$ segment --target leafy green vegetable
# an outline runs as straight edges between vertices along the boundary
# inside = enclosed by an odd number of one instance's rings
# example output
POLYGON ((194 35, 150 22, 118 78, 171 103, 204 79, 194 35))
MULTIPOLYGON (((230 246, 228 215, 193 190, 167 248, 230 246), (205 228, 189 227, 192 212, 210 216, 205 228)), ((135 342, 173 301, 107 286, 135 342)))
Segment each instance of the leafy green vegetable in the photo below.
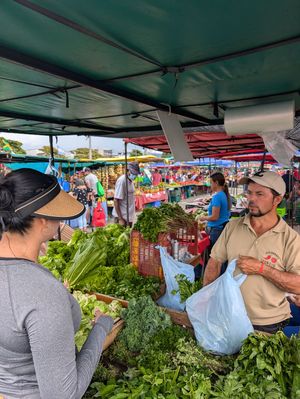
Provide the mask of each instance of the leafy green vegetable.
POLYGON ((167 226, 165 222, 165 219, 162 214, 159 208, 146 208, 138 217, 136 224, 134 225, 134 229, 140 231, 145 239, 155 243, 158 239, 158 234, 167 231, 167 226))
POLYGON ((47 254, 39 258, 39 262, 45 267, 49 269, 54 275, 57 279, 62 279, 65 269, 72 258, 73 254, 71 247, 65 243, 60 241, 50 241, 48 244, 47 254))
POLYGON ((147 295, 152 295, 158 292, 161 284, 160 279, 155 277, 144 277, 140 275, 134 266, 130 265, 125 266, 103 267, 95 271, 80 282, 79 288, 92 292, 100 292, 103 294, 111 295, 121 299, 125 299, 127 300, 147 295))
POLYGON ((81 309, 82 314, 82 318, 80 328, 77 332, 75 336, 75 342, 78 349, 80 350, 86 340, 89 333, 92 327, 91 323, 94 318, 95 312, 97 309, 106 314, 114 318, 116 318, 120 316, 122 309, 122 305, 117 301, 113 301, 109 304, 98 300, 95 295, 90 295, 84 294, 79 291, 74 291, 73 295, 79 304, 81 309))
POLYGON ((197 280, 194 282, 189 281, 189 279, 183 274, 179 274, 175 276, 175 278, 178 284, 178 290, 172 290, 171 294, 176 295, 179 291, 180 295, 181 303, 184 303, 189 297, 202 288, 202 280, 197 280))
POLYGON ((114 225, 108 225, 104 230, 105 233, 108 239, 107 244, 107 263, 106 261, 107 266, 118 266, 127 265, 130 261, 130 228, 125 228, 122 226, 112 224, 114 225))
POLYGON ((129 301, 128 308, 123 310, 122 315, 125 321, 125 327, 121 333, 120 338, 126 345, 129 350, 134 352, 139 351, 147 344, 152 336, 157 332, 171 326, 171 320, 169 315, 168 315, 154 303, 151 297, 142 297, 138 299, 133 299, 129 301))
POLYGON ((142 213, 138 217, 136 224, 134 225, 134 229, 141 232, 144 238, 152 242, 157 242, 159 233, 165 232, 176 231, 181 228, 189 226, 193 226, 194 220, 193 216, 188 214, 177 204, 172 204, 166 203, 157 208, 148 208, 144 209, 142 213))
POLYGON ((245 398, 256 398, 267 397, 271 399, 276 398, 291 398, 292 382, 292 378, 295 367, 295 347, 298 343, 299 338, 293 337, 289 340, 282 332, 278 332, 270 337, 263 334, 252 334, 246 339, 236 360, 234 366, 234 371, 224 378, 223 383, 217 387, 216 397, 233 398, 240 398, 233 392, 242 389, 245 398), (224 395, 224 391, 228 392, 228 396, 221 396, 220 391, 224 395))
POLYGON ((290 340, 290 345, 291 343, 292 348, 291 350, 294 355, 293 356, 294 365, 293 374, 293 379, 291 393, 291 399, 299 399, 300 397, 300 337, 298 334, 298 337, 293 336, 290 340))
POLYGON ((81 281, 93 275, 95 270, 102 266, 124 266, 128 264, 130 259, 130 229, 124 227, 116 224, 112 224, 104 228, 100 228, 89 234, 84 233, 80 230, 75 230, 68 244, 60 241, 54 241, 49 243, 47 253, 45 256, 39 258, 40 263, 52 272, 56 278, 63 280, 64 278, 69 280, 70 286, 75 288, 81 285, 81 281))
MULTIPOLYGON (((298 361, 299 337, 287 338, 280 332, 272 336, 266 336, 262 334, 252 334, 245 341, 239 355, 235 356, 220 357, 204 352, 197 344, 194 338, 180 327, 172 326, 156 332, 144 347, 140 347, 138 355, 129 351, 127 344, 123 340, 119 340, 104 358, 105 363, 114 365, 115 375, 108 379, 102 378, 94 379, 90 391, 90 397, 113 398, 170 398, 237 399, 299 399, 299 386, 297 381, 294 389, 295 370, 298 374, 298 361), (119 368, 117 365, 120 360, 122 364, 119 368)), ((141 318, 141 309, 136 314, 137 318, 141 318)), ((103 374, 109 374, 108 370, 103 374)))
POLYGON ((106 250, 105 252, 107 238, 103 232, 102 233, 98 232, 97 235, 93 235, 91 239, 85 241, 78 249, 68 268, 66 269, 65 274, 65 278, 71 288, 75 288, 81 280, 88 277, 90 273, 94 271, 96 267, 105 266, 106 262, 106 250))

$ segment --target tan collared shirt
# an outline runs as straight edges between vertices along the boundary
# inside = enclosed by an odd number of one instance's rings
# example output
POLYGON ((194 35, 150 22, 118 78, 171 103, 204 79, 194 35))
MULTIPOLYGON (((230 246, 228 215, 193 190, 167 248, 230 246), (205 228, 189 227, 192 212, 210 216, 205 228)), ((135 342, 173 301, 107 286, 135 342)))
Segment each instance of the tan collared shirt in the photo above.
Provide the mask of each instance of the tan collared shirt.
MULTIPOLYGON (((251 256, 278 270, 283 271, 300 274, 300 235, 290 227, 281 219, 275 227, 258 237, 250 224, 250 218, 248 214, 247 216, 234 220, 227 224, 221 235, 213 248, 210 256, 214 259, 223 262, 237 259, 239 255, 251 256)), ((243 296, 249 318, 254 325, 268 325, 277 323, 290 318, 290 307, 284 292, 268 280, 260 275, 249 275, 241 287, 241 291, 243 296)), ((241 273, 237 267, 235 274, 241 273)))

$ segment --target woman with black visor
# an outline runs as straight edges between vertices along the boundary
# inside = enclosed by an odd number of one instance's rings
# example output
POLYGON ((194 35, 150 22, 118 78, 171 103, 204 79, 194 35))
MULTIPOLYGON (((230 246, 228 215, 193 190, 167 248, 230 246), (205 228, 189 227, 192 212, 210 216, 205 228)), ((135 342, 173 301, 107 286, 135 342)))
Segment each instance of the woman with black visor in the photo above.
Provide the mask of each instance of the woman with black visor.
POLYGON ((100 358, 103 343, 113 324, 113 319, 98 312, 95 316, 95 323, 87 339, 80 352, 76 354, 74 336, 80 325, 81 313, 79 305, 62 283, 55 279, 52 273, 37 263, 41 245, 55 235, 61 220, 77 218, 85 212, 84 206, 61 190, 56 178, 30 169, 19 169, 0 179, 0 347, 0 397, 7 399, 81 399, 89 385, 100 358))

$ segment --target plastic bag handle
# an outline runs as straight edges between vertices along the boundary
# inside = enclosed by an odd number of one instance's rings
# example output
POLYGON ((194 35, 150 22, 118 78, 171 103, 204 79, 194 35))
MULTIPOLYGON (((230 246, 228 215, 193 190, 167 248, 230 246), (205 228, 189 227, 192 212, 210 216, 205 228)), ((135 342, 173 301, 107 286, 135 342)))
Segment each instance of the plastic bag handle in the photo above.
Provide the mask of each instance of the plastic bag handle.
POLYGON ((241 273, 235 276, 233 276, 234 270, 235 272, 236 264, 236 259, 235 259, 231 261, 227 267, 226 273, 228 273, 237 283, 240 287, 243 284, 247 277, 248 276, 242 273, 241 273))
POLYGON ((247 275, 245 274, 241 273, 233 277, 235 281, 236 281, 239 286, 239 287, 243 284, 247 277, 247 275))

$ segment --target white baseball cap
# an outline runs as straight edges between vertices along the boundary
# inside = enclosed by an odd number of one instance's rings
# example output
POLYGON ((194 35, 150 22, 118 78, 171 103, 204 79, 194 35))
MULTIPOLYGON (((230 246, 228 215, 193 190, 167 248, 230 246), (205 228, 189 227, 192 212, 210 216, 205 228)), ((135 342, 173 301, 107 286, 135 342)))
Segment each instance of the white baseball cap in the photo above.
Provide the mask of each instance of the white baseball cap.
POLYGON ((270 171, 267 171, 263 172, 258 172, 253 175, 254 176, 248 177, 244 177, 240 179, 239 184, 248 184, 252 182, 254 182, 265 187, 272 189, 278 193, 279 195, 284 196, 286 191, 286 186, 284 181, 282 178, 278 173, 270 171))

